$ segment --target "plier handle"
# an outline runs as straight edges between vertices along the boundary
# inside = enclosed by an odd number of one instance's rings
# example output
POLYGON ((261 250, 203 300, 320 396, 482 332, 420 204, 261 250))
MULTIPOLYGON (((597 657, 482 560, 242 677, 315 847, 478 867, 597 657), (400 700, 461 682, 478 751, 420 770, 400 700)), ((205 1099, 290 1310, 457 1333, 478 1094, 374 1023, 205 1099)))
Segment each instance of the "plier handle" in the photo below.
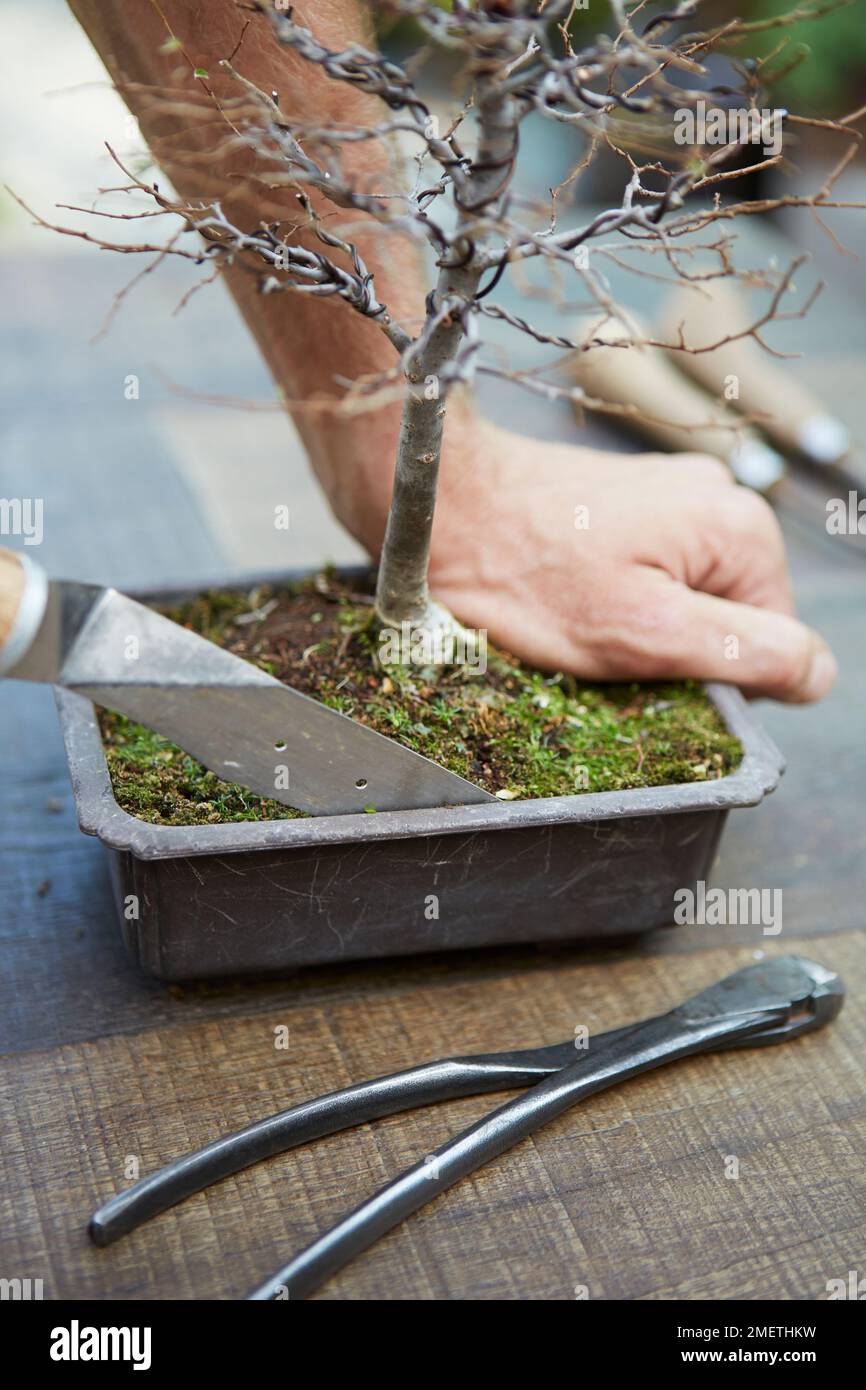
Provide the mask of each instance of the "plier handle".
POLYGON ((837 1015, 845 997, 840 978, 816 963, 794 956, 780 956, 736 972, 664 1015, 591 1037, 585 1050, 577 1050, 574 1039, 544 1047, 442 1059, 329 1093, 257 1122, 177 1160, 109 1200, 91 1219, 89 1230, 94 1243, 103 1247, 162 1211, 227 1176, 304 1143, 379 1118, 445 1100, 503 1090, 529 1088, 519 1096, 449 1140, 349 1214, 253 1292, 249 1298, 260 1301, 305 1297, 338 1269, 428 1201, 587 1096, 670 1061, 703 1052, 775 1044, 821 1027, 837 1015))

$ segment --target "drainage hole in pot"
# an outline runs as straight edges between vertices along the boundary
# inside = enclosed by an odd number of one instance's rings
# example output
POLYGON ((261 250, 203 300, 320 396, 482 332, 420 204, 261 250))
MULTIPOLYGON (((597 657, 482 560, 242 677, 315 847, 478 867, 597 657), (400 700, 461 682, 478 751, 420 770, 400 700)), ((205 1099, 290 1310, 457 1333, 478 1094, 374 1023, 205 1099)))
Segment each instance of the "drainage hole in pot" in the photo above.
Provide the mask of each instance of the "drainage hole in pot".
POLYGON ((287 747, 286 741, 277 741, 274 746, 276 751, 285 751, 287 747))
POLYGON ((357 789, 362 789, 366 788, 368 784, 367 779, 362 777, 356 780, 355 785, 357 789))

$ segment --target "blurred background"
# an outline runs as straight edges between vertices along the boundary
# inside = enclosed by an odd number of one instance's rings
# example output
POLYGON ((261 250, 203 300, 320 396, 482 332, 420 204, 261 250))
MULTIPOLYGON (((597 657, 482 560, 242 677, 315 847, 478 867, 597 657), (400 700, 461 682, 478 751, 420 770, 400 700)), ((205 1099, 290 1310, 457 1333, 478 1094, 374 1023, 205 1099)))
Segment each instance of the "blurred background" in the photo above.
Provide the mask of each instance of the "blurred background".
MULTIPOLYGON (((53 574, 128 587, 185 587, 285 568, 360 559, 360 549, 331 517, 310 474, 295 431, 275 400, 273 385, 222 284, 211 285, 178 308, 200 272, 170 258, 111 308, 143 263, 37 227, 8 193, 0 193, 1 397, 0 497, 44 498, 44 541, 37 556, 53 574), (275 531, 272 510, 277 499, 291 506, 291 531, 275 531)), ((839 888, 835 911, 858 916, 866 831, 844 798, 866 769, 866 711, 861 692, 866 653, 866 570, 863 551, 825 533, 823 484, 807 483, 789 506, 780 506, 801 612, 829 638, 842 662, 841 684, 827 705, 803 712, 765 706, 765 722, 782 747, 798 751, 783 789, 760 811, 741 813, 726 840, 721 878, 785 886, 787 921, 814 922, 839 888)), ((118 181, 104 142, 142 170, 148 160, 136 127, 62 0, 0 0, 3 38, 0 126, 3 134, 2 181, 43 217, 94 230, 86 215, 54 205, 91 206, 100 188, 118 181)), ((784 265, 804 249, 814 258, 797 282, 800 297, 820 278, 828 285, 806 322, 780 326, 773 343, 801 354, 785 370, 807 382, 850 427, 861 460, 866 429, 863 253, 866 213, 843 209, 817 217, 807 211, 744 220, 738 266, 784 265)), ((860 2, 784 31, 788 47, 772 61, 780 69, 807 44, 811 51, 773 89, 773 102, 817 117, 842 117, 866 100, 866 27, 860 2)), ((72 847, 71 805, 49 692, 0 690, 3 764, 20 751, 21 776, 64 804, 47 843, 72 847)), ((523 433, 636 449, 636 439, 595 420, 578 426, 567 403, 552 403, 503 385, 484 385, 481 406, 523 433)), ((527 127, 519 196, 540 198, 576 162, 573 132, 534 120, 527 127)), ((800 128, 785 148, 787 185, 812 191, 845 146, 839 137, 800 128)), ((604 158, 581 180, 579 215, 622 194, 621 166, 604 158)), ((651 281, 610 267, 611 289, 630 307, 651 316, 657 291, 651 281)), ((700 11, 720 23, 736 14, 755 22, 784 7, 784 0, 718 0, 700 11)), ((424 77, 434 103, 447 110, 452 75, 446 63, 431 63, 424 77)), ((866 166, 860 156, 836 186, 839 198, 866 201, 866 166)), ((417 43, 410 24, 382 25, 382 41, 397 57, 417 43)), ((533 298, 529 317, 564 330, 559 312, 533 298)), ((519 313, 525 287, 503 283, 496 298, 519 313)), ((591 10, 575 14, 577 33, 593 30, 602 0, 591 0, 591 10)), ((750 49, 769 54, 779 37, 758 33, 750 49)), ((137 223, 113 222, 112 233, 135 242, 137 223)), ((10 844, 18 845, 16 807, 10 803, 10 844)), ((780 176, 773 170, 760 191, 778 192, 780 176)), ((726 60, 712 59, 713 80, 724 80, 726 60)), ((64 922, 62 892, 52 909, 64 922)), ((505 351, 506 330, 493 336, 505 351)))
MULTIPOLYGON (((49 515, 42 553, 45 562, 83 578, 135 585, 157 570, 169 582, 193 582, 227 573, 257 573, 270 567, 358 559, 361 550, 331 519, 309 474, 292 426, 276 405, 270 380, 223 287, 213 284, 176 311, 197 272, 170 259, 136 286, 113 315, 114 298, 143 266, 143 258, 118 256, 37 227, 6 191, 0 195, 4 431, 0 496, 43 495, 49 515), (284 492, 292 508, 292 534, 274 534, 271 499, 284 492), (242 400, 250 409, 206 402, 203 395, 242 400), (127 377, 138 377, 138 399, 125 399, 127 377), (62 513, 75 514, 74 529, 57 523, 62 513)), ((109 85, 99 60, 62 0, 2 0, 4 81, 0 86, 0 120, 3 127, 3 182, 37 212, 70 227, 100 231, 100 223, 55 204, 93 205, 99 189, 118 181, 104 141, 142 171, 148 160, 136 125, 109 85)), ((804 113, 837 117, 856 107, 866 96, 866 28, 859 3, 783 30, 785 48, 770 66, 782 72, 808 45, 811 53, 774 87, 774 100, 804 113)), ((803 248, 815 255, 815 270, 841 297, 864 296, 862 262, 838 249, 811 215, 795 210, 770 222, 750 218, 744 264, 803 248)), ((575 132, 554 122, 531 120, 526 127, 518 196, 540 198, 574 166, 575 132)), ((481 404, 528 432, 605 442, 611 431, 590 421, 581 436, 567 406, 485 384, 481 404)), ((787 137, 785 179, 816 189, 818 172, 845 147, 839 137, 799 128, 794 141, 787 137)), ((827 356, 853 350, 857 326, 828 312, 813 315, 808 336, 817 369, 836 379, 827 356)), ((584 207, 621 197, 621 163, 605 155, 584 174, 575 195, 584 207)), ((759 20, 783 7, 783 0, 743 0, 734 7, 719 0, 705 8, 711 22, 737 15, 759 20)), ((614 266, 609 281, 630 308, 653 313, 653 284, 633 275, 622 283, 614 266)), ((851 253, 863 246, 863 214, 840 210, 825 221, 851 253)), ((424 81, 434 105, 448 111, 453 74, 445 60, 424 67, 424 81)), ((412 22, 383 21, 380 41, 399 58, 418 45, 412 22)), ((866 165, 859 161, 840 182, 840 197, 866 196, 866 165)), ((574 12, 575 39, 590 35, 605 7, 593 0, 591 10, 574 12)), ((131 242, 140 236, 139 223, 114 221, 110 233, 131 242)), ((748 42, 752 53, 770 53, 779 36, 760 33, 748 42)), ((533 302, 530 317, 563 326, 560 314, 533 302)), ((505 329, 492 339, 521 356, 525 348, 505 329)), ((717 82, 729 75, 727 59, 714 57, 709 68, 717 82)), ((518 303, 521 291, 509 285, 498 297, 518 303)), ((773 170, 761 192, 776 193, 779 176, 773 170)), ((563 224, 576 213, 563 206, 563 224)), ((625 434, 622 448, 638 448, 625 434)))
MULTIPOLYGON (((41 228, 3 191, 0 195, 0 272, 5 312, 1 340, 4 419, 0 496, 42 495, 48 512, 43 559, 80 577, 134 585, 157 571, 172 583, 288 565, 359 559, 359 548, 332 520, 312 481, 292 426, 275 404, 272 384, 222 285, 211 285, 175 312, 198 272, 170 259, 133 288, 112 316, 114 298, 143 267, 144 258, 118 256, 41 228), (292 533, 274 533, 271 499, 284 491, 293 511, 292 533), (248 403, 249 409, 209 403, 198 397, 225 396, 248 403), (138 377, 138 399, 127 399, 125 382, 138 377)), ((148 162, 137 128, 63 0, 0 0, 4 37, 0 113, 3 133, 2 182, 45 218, 133 242, 141 236, 141 223, 100 223, 55 204, 93 205, 99 188, 119 182, 104 142, 141 170, 148 162)), ((788 45, 772 66, 780 70, 808 44, 812 52, 774 88, 774 100, 811 115, 841 116, 866 99, 866 29, 859 4, 783 30, 788 45)), ((841 297, 864 296, 862 263, 838 249, 810 214, 793 212, 772 226, 751 218, 745 261, 783 254, 788 241, 815 254, 815 270, 841 297)), ((518 195, 541 198, 575 163, 575 134, 557 123, 531 120, 526 129, 518 195)), ((589 423, 580 436, 567 406, 552 406, 531 395, 485 386, 482 403, 530 433, 606 441, 610 429, 589 423)), ((798 186, 813 188, 822 165, 840 154, 844 141, 801 129, 785 148, 798 186)), ((579 185, 580 208, 621 198, 622 165, 609 155, 592 166, 579 185)), ((829 376, 828 355, 855 347, 830 309, 810 320, 809 345, 829 376)), ((736 13, 755 20, 783 8, 782 0, 743 0, 734 7, 718 0, 705 8, 708 19, 720 22, 736 13)), ((858 212, 837 212, 825 219, 850 252, 863 247, 865 222, 858 212)), ((442 60, 428 63, 423 80, 435 105, 448 110, 453 74, 442 60)), ((631 308, 652 311, 653 289, 634 275, 621 285, 614 267, 610 282, 631 308)), ((397 57, 418 46, 412 22, 380 23, 382 41, 397 57)), ((847 170, 839 194, 854 199, 866 195, 866 166, 861 162, 847 170)), ((575 35, 590 35, 606 7, 594 0, 589 11, 574 13, 575 35)), ((756 54, 774 49, 778 36, 759 34, 748 45, 756 54)), ((709 64, 716 81, 729 75, 724 59, 709 64)), ((492 337, 523 352, 508 329, 492 337)), ((532 303, 532 320, 545 322, 545 307, 532 303)), ((762 191, 774 192, 779 178, 771 177, 762 191)), ((637 447, 626 435, 620 446, 637 447)))

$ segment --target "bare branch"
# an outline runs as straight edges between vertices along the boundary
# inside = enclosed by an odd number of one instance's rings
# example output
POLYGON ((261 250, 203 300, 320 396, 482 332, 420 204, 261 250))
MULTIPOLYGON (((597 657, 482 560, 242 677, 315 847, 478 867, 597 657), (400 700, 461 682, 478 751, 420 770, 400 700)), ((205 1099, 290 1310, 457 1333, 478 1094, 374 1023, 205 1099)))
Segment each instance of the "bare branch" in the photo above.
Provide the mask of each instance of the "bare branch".
MULTIPOLYGON (((820 0, 750 23, 734 18, 702 31, 685 31, 701 0, 672 0, 669 10, 648 16, 645 0, 608 0, 613 25, 579 48, 570 31, 576 0, 453 0, 447 9, 431 0, 381 0, 380 8, 415 19, 432 44, 449 49, 462 64, 463 89, 443 130, 418 91, 418 63, 401 66, 361 43, 330 50, 289 9, 277 10, 271 0, 251 0, 237 7, 251 14, 221 68, 236 84, 238 99, 220 100, 203 80, 188 99, 172 94, 165 109, 213 118, 215 148, 224 159, 242 147, 255 153, 255 170, 233 175, 264 214, 253 228, 234 225, 220 201, 177 203, 115 161, 130 182, 113 193, 148 197, 147 210, 74 209, 122 221, 173 216, 179 223, 162 246, 115 244, 83 230, 52 227, 106 249, 156 256, 143 275, 170 254, 209 266, 204 285, 231 265, 256 276, 262 292, 338 299, 377 325, 395 349, 393 369, 352 383, 335 376, 340 401, 292 402, 292 408, 353 413, 399 397, 403 404, 394 489, 377 590, 379 618, 431 626, 447 620, 426 591, 429 548, 448 395, 480 373, 495 374, 551 399, 565 397, 595 410, 628 417, 635 408, 598 401, 544 377, 548 367, 511 373, 481 359, 485 321, 497 319, 540 345, 574 353, 609 347, 706 354, 742 337, 771 352, 764 333, 771 322, 803 318, 823 286, 815 285, 795 311, 784 308, 802 257, 781 273, 736 271, 729 224, 789 207, 805 207, 827 232, 824 210, 865 206, 836 196, 836 186, 862 143, 864 107, 835 122, 785 115, 789 124, 840 134, 847 144, 817 190, 742 200, 734 189, 742 171, 731 164, 746 143, 768 145, 739 123, 721 146, 697 139, 684 150, 673 137, 677 118, 701 101, 757 118, 761 137, 766 84, 791 69, 800 57, 780 43, 760 62, 733 61, 732 86, 714 79, 713 55, 737 49, 753 34, 778 31, 837 10, 849 0, 820 0), (623 319, 595 257, 705 294, 704 283, 738 276, 770 291, 765 310, 743 330, 698 347, 686 341, 683 326, 672 343, 638 332, 612 338, 612 324, 623 319), (277 42, 332 80, 372 99, 365 125, 291 115, 243 75, 244 38, 250 23, 268 24, 277 42), (436 277, 416 326, 394 323, 353 238, 353 227, 425 240, 435 251, 436 277), (523 120, 531 115, 565 124, 587 137, 573 169, 544 202, 527 202, 511 194, 523 120), (540 257, 554 286, 577 287, 592 318, 581 338, 548 331, 489 298, 508 274, 528 281, 528 265, 540 257), (608 149, 622 164, 621 196, 595 215, 565 226, 564 197, 598 153, 608 149), (352 147, 398 136, 411 143, 410 179, 399 179, 392 161, 372 186, 361 187, 350 169, 352 147), (296 195, 297 222, 285 221, 286 189, 296 195), (188 233, 202 239, 193 250, 184 240, 188 233)), ((772 145, 750 167, 759 174, 786 162, 772 145)), ((175 166, 201 156, 174 145, 169 153, 175 166)))

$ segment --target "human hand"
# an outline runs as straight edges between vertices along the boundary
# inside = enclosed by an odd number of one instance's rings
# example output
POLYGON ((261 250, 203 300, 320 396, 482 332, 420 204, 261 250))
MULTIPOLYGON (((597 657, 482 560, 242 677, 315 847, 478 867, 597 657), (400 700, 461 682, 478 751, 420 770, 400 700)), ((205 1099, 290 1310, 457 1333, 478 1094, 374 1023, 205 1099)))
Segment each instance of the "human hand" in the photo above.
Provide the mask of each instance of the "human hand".
POLYGON ((820 699, 832 687, 838 667, 822 637, 796 619, 780 529, 769 505, 757 494, 737 485, 719 461, 700 454, 619 454, 530 440, 474 418, 446 441, 431 554, 430 591, 467 626, 486 628, 493 642, 534 665, 601 680, 693 678, 731 682, 747 691, 793 703, 820 699))

